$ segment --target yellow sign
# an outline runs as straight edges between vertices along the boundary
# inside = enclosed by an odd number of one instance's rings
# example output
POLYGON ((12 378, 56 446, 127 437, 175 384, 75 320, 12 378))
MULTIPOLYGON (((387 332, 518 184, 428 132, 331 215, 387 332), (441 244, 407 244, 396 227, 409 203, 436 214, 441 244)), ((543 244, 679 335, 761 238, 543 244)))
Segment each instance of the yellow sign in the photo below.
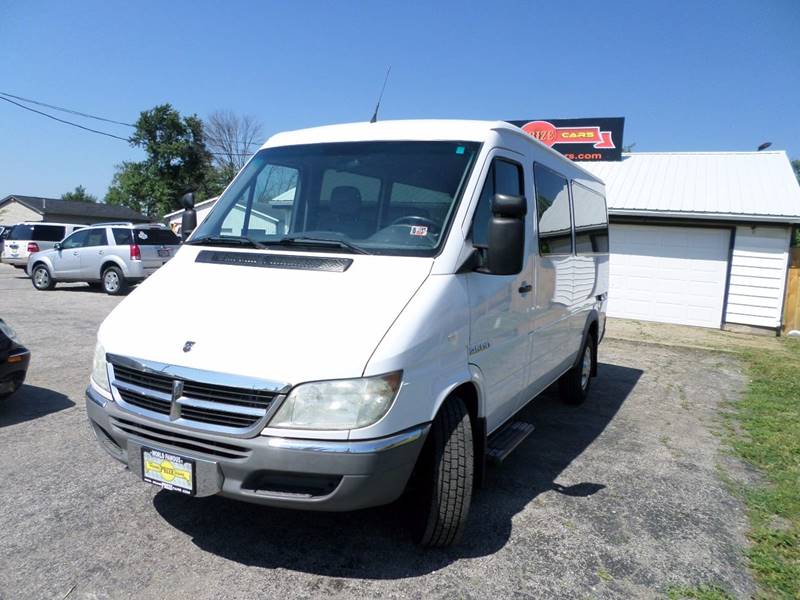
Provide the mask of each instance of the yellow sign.
POLYGON ((159 462, 150 460, 145 460, 145 472, 157 472, 165 482, 170 482, 177 478, 185 480, 187 482, 191 482, 191 473, 187 470, 177 468, 169 461, 165 459, 159 462))

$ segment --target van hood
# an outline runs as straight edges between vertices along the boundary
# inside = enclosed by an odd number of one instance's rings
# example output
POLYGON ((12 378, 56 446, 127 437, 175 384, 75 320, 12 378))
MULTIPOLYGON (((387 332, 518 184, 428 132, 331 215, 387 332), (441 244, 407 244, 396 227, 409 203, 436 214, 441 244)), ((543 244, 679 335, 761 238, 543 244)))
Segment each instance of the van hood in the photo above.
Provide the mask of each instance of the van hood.
POLYGON ((125 298, 102 323, 98 338, 107 353, 213 371, 263 378, 291 385, 311 380, 359 377, 384 334, 429 274, 434 260, 428 258, 274 252, 221 248, 205 249, 195 246, 183 246, 175 257, 125 298), (297 258, 301 264, 280 268, 242 265, 240 260, 259 257, 297 258), (303 262, 310 258, 352 261, 344 272, 311 269, 303 262), (240 257, 235 264, 197 261, 201 251, 204 257, 240 257), (186 341, 195 342, 189 352, 183 352, 186 341))

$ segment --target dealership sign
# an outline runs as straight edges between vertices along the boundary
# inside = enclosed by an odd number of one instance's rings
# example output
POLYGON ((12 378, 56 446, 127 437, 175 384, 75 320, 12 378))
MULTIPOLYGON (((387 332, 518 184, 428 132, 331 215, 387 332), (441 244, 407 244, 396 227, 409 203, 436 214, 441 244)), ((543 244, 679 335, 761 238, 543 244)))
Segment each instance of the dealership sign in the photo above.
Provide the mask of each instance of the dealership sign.
POLYGON ((621 161, 624 118, 591 118, 571 119, 525 120, 510 121, 546 145, 553 148, 572 160, 579 161, 621 161))

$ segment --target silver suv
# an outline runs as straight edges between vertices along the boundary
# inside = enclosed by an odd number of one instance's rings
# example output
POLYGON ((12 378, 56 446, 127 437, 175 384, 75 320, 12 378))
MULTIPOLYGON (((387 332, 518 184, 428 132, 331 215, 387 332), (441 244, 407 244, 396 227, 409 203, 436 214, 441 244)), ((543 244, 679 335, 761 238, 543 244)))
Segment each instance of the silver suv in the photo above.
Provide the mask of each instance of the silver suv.
POLYGON ((140 282, 168 261, 178 249, 181 240, 169 229, 161 224, 101 223, 76 231, 57 244, 53 249, 32 254, 27 262, 27 272, 37 290, 51 290, 57 282, 88 282, 91 286, 100 288, 108 294, 115 295, 124 293, 130 285, 140 282))

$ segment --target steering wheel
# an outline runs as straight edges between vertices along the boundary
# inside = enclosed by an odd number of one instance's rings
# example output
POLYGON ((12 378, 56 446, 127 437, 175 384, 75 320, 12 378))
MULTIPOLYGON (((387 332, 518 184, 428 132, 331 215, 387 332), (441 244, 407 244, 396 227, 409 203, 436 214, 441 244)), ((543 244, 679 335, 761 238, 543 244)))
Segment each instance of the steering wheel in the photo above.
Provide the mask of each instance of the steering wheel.
POLYGON ((394 220, 390 225, 391 226, 407 224, 405 225, 421 225, 426 226, 433 230, 432 233, 437 233, 441 230, 441 226, 437 222, 425 217, 412 215, 407 215, 394 220))

